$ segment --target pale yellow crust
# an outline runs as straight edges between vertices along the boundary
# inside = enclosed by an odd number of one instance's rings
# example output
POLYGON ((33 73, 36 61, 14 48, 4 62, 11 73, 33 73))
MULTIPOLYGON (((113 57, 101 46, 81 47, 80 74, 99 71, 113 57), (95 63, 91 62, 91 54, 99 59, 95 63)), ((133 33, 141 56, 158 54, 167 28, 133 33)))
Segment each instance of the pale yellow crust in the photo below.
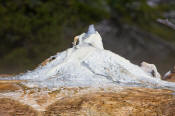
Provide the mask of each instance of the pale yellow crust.
POLYGON ((73 45, 75 46, 77 43, 79 39, 79 37, 77 36, 74 37, 73 45))

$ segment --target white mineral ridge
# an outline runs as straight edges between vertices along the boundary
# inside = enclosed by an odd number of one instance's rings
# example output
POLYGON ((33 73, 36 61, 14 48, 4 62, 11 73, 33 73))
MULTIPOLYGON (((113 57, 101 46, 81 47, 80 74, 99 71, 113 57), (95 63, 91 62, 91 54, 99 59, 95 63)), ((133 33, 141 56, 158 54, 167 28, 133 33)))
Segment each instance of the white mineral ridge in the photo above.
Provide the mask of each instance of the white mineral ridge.
POLYGON ((46 87, 50 88, 63 87, 95 87, 114 86, 118 85, 123 86, 137 86, 141 87, 160 88, 167 88, 175 90, 175 84, 170 82, 166 82, 161 80, 157 78, 154 78, 145 73, 139 66, 133 64, 126 59, 110 51, 103 48, 102 38, 97 31, 95 31, 94 27, 91 25, 87 33, 84 33, 79 36, 79 44, 62 52, 55 55, 55 59, 48 63, 44 66, 39 66, 34 70, 18 76, 14 77, 14 79, 27 80, 29 81, 23 83, 27 85, 27 86, 32 87, 36 86, 39 87, 46 87))

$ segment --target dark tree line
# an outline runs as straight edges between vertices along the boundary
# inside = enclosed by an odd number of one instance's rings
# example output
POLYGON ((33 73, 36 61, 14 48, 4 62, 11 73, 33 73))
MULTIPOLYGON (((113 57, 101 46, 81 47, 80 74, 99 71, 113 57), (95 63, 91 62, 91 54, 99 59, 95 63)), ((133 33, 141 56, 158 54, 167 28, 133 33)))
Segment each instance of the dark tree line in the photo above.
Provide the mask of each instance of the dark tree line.
POLYGON ((29 69, 34 67, 40 62, 51 55, 68 47, 71 43, 73 36, 78 34, 86 29, 86 27, 90 24, 99 22, 105 19, 113 19, 116 23, 122 27, 122 24, 125 23, 142 27, 146 29, 148 24, 152 24, 156 18, 160 17, 163 10, 167 10, 167 6, 160 7, 156 7, 152 8, 147 4, 146 0, 96 0, 0 0, 0 73, 5 72, 11 72, 24 71, 26 68, 29 69))

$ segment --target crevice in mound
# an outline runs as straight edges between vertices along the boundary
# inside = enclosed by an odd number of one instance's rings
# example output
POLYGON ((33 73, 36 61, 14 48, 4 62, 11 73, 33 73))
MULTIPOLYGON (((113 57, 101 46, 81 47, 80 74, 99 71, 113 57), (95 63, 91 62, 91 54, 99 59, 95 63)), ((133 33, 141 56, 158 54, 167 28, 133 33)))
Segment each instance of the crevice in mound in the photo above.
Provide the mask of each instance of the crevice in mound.
POLYGON ((101 76, 106 78, 110 80, 115 83, 120 83, 120 81, 114 81, 112 77, 110 76, 105 75, 97 73, 94 71, 93 72, 93 68, 92 70, 89 65, 87 63, 83 62, 82 61, 81 65, 86 68, 95 75, 101 76))

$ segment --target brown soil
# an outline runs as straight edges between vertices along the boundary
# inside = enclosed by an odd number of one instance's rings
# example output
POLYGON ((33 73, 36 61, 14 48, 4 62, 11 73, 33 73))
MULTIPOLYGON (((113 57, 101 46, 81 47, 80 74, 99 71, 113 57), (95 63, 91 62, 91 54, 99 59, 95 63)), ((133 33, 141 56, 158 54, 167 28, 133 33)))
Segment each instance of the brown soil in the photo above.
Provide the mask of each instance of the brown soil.
POLYGON ((128 89, 126 90, 118 93, 108 92, 91 93, 79 96, 71 97, 64 98, 60 100, 49 106, 48 107, 45 113, 45 116, 54 116, 58 115, 63 116, 175 116, 175 97, 171 95, 165 91, 160 90, 144 89, 128 89))
POLYGON ((165 81, 174 82, 175 82, 175 73, 173 73, 169 75, 165 80, 165 81))
POLYGON ((21 88, 18 84, 22 81, 19 80, 0 80, 0 92, 9 92, 12 91, 10 92, 14 91, 22 89, 21 88))
POLYGON ((17 101, 11 99, 5 98, 1 98, 0 101, 0 116, 38 116, 38 115, 37 111, 36 111, 29 106, 22 104, 17 101))
POLYGON ((125 88, 117 90, 116 88, 103 89, 93 88, 92 89, 86 88, 63 88, 53 91, 48 91, 48 89, 42 90, 38 88, 33 89, 23 86, 20 82, 16 81, 0 81, 0 116, 175 116, 175 96, 173 95, 173 91, 156 89, 136 88, 125 88))
POLYGON ((14 76, 14 74, 0 74, 0 76, 1 78, 6 77, 14 76))

